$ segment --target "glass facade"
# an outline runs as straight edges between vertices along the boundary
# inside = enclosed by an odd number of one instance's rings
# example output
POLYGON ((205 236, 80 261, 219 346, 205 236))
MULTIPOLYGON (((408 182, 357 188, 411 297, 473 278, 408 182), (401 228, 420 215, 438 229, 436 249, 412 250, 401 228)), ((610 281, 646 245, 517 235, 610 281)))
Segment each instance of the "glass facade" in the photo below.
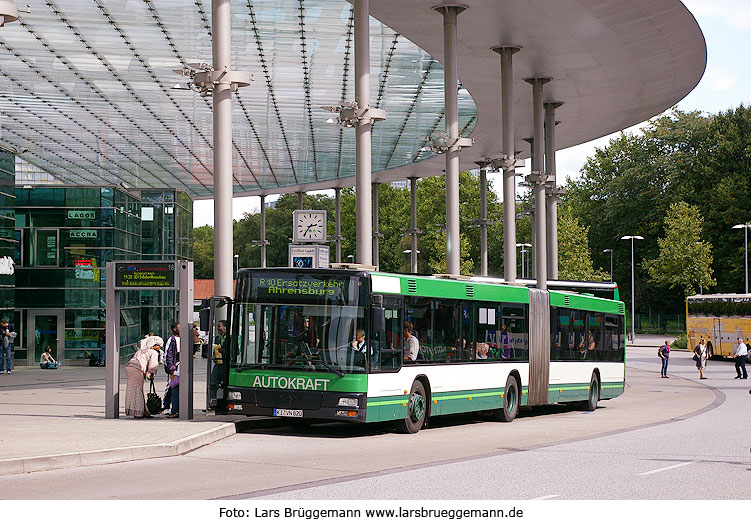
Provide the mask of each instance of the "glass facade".
POLYGON ((15 226, 15 213, 14 176, 15 154, 0 149, 0 315, 13 323, 13 313, 15 301, 14 287, 15 283, 15 268, 16 242, 14 234, 15 226))
MULTIPOLYGON (((16 318, 20 324, 15 359, 35 364, 47 344, 57 345, 55 354, 70 364, 84 364, 92 355, 99 356, 105 339, 106 278, 105 265, 111 261, 154 259, 192 259, 192 200, 175 190, 131 192, 112 187, 15 187, 16 218, 15 231, 17 273, 15 287, 16 318), (152 220, 144 220, 144 210, 151 210, 147 214, 152 220), (191 225, 189 232, 184 231, 187 222, 191 225), (183 231, 176 231, 178 224, 183 231)), ((121 291, 120 347, 123 360, 134 352, 138 340, 146 333, 166 334, 168 326, 175 314, 175 292, 159 292, 153 297, 150 292, 121 291)))

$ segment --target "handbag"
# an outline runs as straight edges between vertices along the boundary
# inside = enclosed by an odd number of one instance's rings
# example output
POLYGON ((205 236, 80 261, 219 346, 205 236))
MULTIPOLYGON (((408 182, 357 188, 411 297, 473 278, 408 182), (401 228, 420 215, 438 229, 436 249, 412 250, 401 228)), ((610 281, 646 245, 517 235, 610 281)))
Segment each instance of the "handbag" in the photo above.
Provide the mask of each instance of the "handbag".
POLYGON ((150 381, 150 388, 149 392, 147 396, 146 407, 150 415, 154 415, 159 414, 163 410, 161 397, 157 393, 154 385, 153 378, 150 381))

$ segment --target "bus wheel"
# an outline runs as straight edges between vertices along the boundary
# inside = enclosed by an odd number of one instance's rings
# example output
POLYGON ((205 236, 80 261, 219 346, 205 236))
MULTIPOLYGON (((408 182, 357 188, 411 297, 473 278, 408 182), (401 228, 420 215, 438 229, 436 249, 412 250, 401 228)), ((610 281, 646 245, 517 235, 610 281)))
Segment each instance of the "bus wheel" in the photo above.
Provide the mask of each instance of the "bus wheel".
POLYGON ((519 389, 517 381, 515 377, 510 375, 507 380, 503 397, 503 407, 495 410, 493 412, 494 419, 504 422, 509 422, 513 421, 518 413, 519 405, 519 389))
POLYGON ((599 398, 599 381, 596 374, 593 373, 589 389, 589 394, 588 399, 581 404, 581 408, 586 411, 594 411, 597 407, 598 402, 599 398))
POLYGON ((426 418, 427 410, 427 400, 424 387, 421 382, 417 380, 413 382, 407 407, 407 417, 396 422, 396 427, 399 432, 411 434, 416 433, 423 427, 426 418))

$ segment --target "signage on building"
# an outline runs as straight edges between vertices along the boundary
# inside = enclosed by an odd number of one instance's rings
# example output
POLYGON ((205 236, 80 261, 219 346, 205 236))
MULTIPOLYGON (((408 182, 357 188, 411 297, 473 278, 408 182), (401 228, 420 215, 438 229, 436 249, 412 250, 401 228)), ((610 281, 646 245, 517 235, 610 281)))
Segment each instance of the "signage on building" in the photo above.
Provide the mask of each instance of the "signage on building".
POLYGON ((96 239, 98 234, 97 230, 69 230, 69 237, 72 239, 96 239))
POLYGON ((15 271, 15 263, 13 259, 9 256, 5 256, 0 259, 0 275, 14 275, 15 271))
POLYGON ((177 267, 175 261, 133 261, 129 262, 115 262, 115 275, 114 290, 141 289, 150 289, 175 290, 177 281, 176 273, 177 267))
POLYGON ((67 219, 96 219, 96 210, 67 210, 67 219))

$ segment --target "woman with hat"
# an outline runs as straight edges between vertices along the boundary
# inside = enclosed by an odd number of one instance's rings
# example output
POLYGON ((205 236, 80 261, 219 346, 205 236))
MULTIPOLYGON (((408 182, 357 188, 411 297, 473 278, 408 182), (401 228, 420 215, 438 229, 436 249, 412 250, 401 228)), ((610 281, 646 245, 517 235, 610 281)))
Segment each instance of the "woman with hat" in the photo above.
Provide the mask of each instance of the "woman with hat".
POLYGON ((153 417, 146 409, 143 388, 145 379, 152 379, 158 368, 159 360, 159 351, 164 343, 161 337, 155 336, 148 336, 141 341, 141 346, 126 365, 125 370, 127 381, 125 401, 125 414, 137 418, 146 418, 153 417))

